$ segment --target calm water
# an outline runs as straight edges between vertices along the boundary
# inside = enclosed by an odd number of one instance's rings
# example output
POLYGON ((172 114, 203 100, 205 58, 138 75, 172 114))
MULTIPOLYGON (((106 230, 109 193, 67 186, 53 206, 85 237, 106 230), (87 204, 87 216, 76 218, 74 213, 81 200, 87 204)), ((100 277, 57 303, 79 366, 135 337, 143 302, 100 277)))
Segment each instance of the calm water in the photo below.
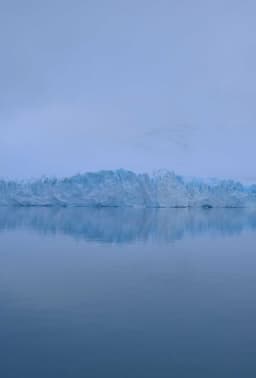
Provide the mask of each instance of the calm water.
POLYGON ((0 376, 4 378, 100 378, 104 377, 117 378, 167 378, 256 377, 256 212, 241 209, 209 210, 166 209, 158 210, 112 209, 32 209, 0 209, 0 376))

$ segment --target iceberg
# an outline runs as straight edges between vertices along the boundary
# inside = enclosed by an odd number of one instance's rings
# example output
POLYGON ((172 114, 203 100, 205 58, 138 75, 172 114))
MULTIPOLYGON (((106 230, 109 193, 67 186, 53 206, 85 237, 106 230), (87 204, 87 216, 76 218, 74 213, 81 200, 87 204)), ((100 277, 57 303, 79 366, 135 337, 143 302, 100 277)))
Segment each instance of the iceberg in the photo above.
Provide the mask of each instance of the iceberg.
POLYGON ((164 207, 168 208, 191 207, 211 208, 216 207, 230 207, 234 208, 243 207, 256 207, 256 185, 246 185, 236 181, 212 179, 208 180, 196 178, 188 179, 169 171, 158 171, 152 174, 144 173, 136 173, 126 170, 121 169, 113 171, 103 171, 80 174, 67 178, 47 178, 26 181, 0 180, 0 206, 63 206, 74 207, 78 206, 91 207, 164 207))

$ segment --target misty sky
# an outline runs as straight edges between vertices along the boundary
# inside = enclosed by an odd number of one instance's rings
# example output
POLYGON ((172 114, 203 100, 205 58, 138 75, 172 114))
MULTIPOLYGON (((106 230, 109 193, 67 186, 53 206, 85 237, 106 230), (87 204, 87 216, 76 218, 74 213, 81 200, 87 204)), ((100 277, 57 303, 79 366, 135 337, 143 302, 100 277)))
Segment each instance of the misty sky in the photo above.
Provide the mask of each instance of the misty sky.
POLYGON ((255 179, 256 141, 256 0, 192 0, 106 0, 1 0, 0 5, 0 42, 1 46, 0 77, 0 176, 24 178, 45 175, 68 175, 90 170, 124 168, 140 171, 150 171, 160 168, 167 168, 188 175, 214 176, 255 179))

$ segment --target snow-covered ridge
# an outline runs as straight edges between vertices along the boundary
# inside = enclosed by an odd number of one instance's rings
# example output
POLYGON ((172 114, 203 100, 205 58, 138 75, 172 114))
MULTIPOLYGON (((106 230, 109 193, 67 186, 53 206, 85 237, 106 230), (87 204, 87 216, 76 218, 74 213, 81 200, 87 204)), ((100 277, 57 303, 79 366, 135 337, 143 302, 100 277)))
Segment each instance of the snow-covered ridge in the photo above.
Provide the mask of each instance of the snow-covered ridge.
POLYGON ((231 180, 223 180, 213 179, 209 180, 195 179, 187 179, 168 171, 159 171, 152 174, 139 174, 125 170, 118 170, 114 171, 103 171, 81 174, 64 179, 46 178, 38 180, 18 182, 14 181, 0 180, 0 206, 79 206, 98 207, 102 206, 117 207, 256 207, 256 185, 247 185, 231 180))

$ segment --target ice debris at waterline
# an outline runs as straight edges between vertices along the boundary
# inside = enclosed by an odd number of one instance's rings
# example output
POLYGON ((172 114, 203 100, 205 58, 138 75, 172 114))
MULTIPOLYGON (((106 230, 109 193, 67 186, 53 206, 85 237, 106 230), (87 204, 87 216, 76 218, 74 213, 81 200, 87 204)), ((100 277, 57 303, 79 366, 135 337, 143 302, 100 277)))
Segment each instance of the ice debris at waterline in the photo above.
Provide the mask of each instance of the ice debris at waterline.
POLYGON ((62 179, 46 178, 38 180, 17 182, 4 180, 0 180, 0 206, 67 206, 110 207, 202 207, 206 208, 217 207, 256 207, 256 185, 246 185, 230 180, 223 180, 213 179, 209 180, 193 179, 187 179, 168 171, 159 171, 153 174, 139 174, 124 170, 103 171, 81 174, 62 179))

